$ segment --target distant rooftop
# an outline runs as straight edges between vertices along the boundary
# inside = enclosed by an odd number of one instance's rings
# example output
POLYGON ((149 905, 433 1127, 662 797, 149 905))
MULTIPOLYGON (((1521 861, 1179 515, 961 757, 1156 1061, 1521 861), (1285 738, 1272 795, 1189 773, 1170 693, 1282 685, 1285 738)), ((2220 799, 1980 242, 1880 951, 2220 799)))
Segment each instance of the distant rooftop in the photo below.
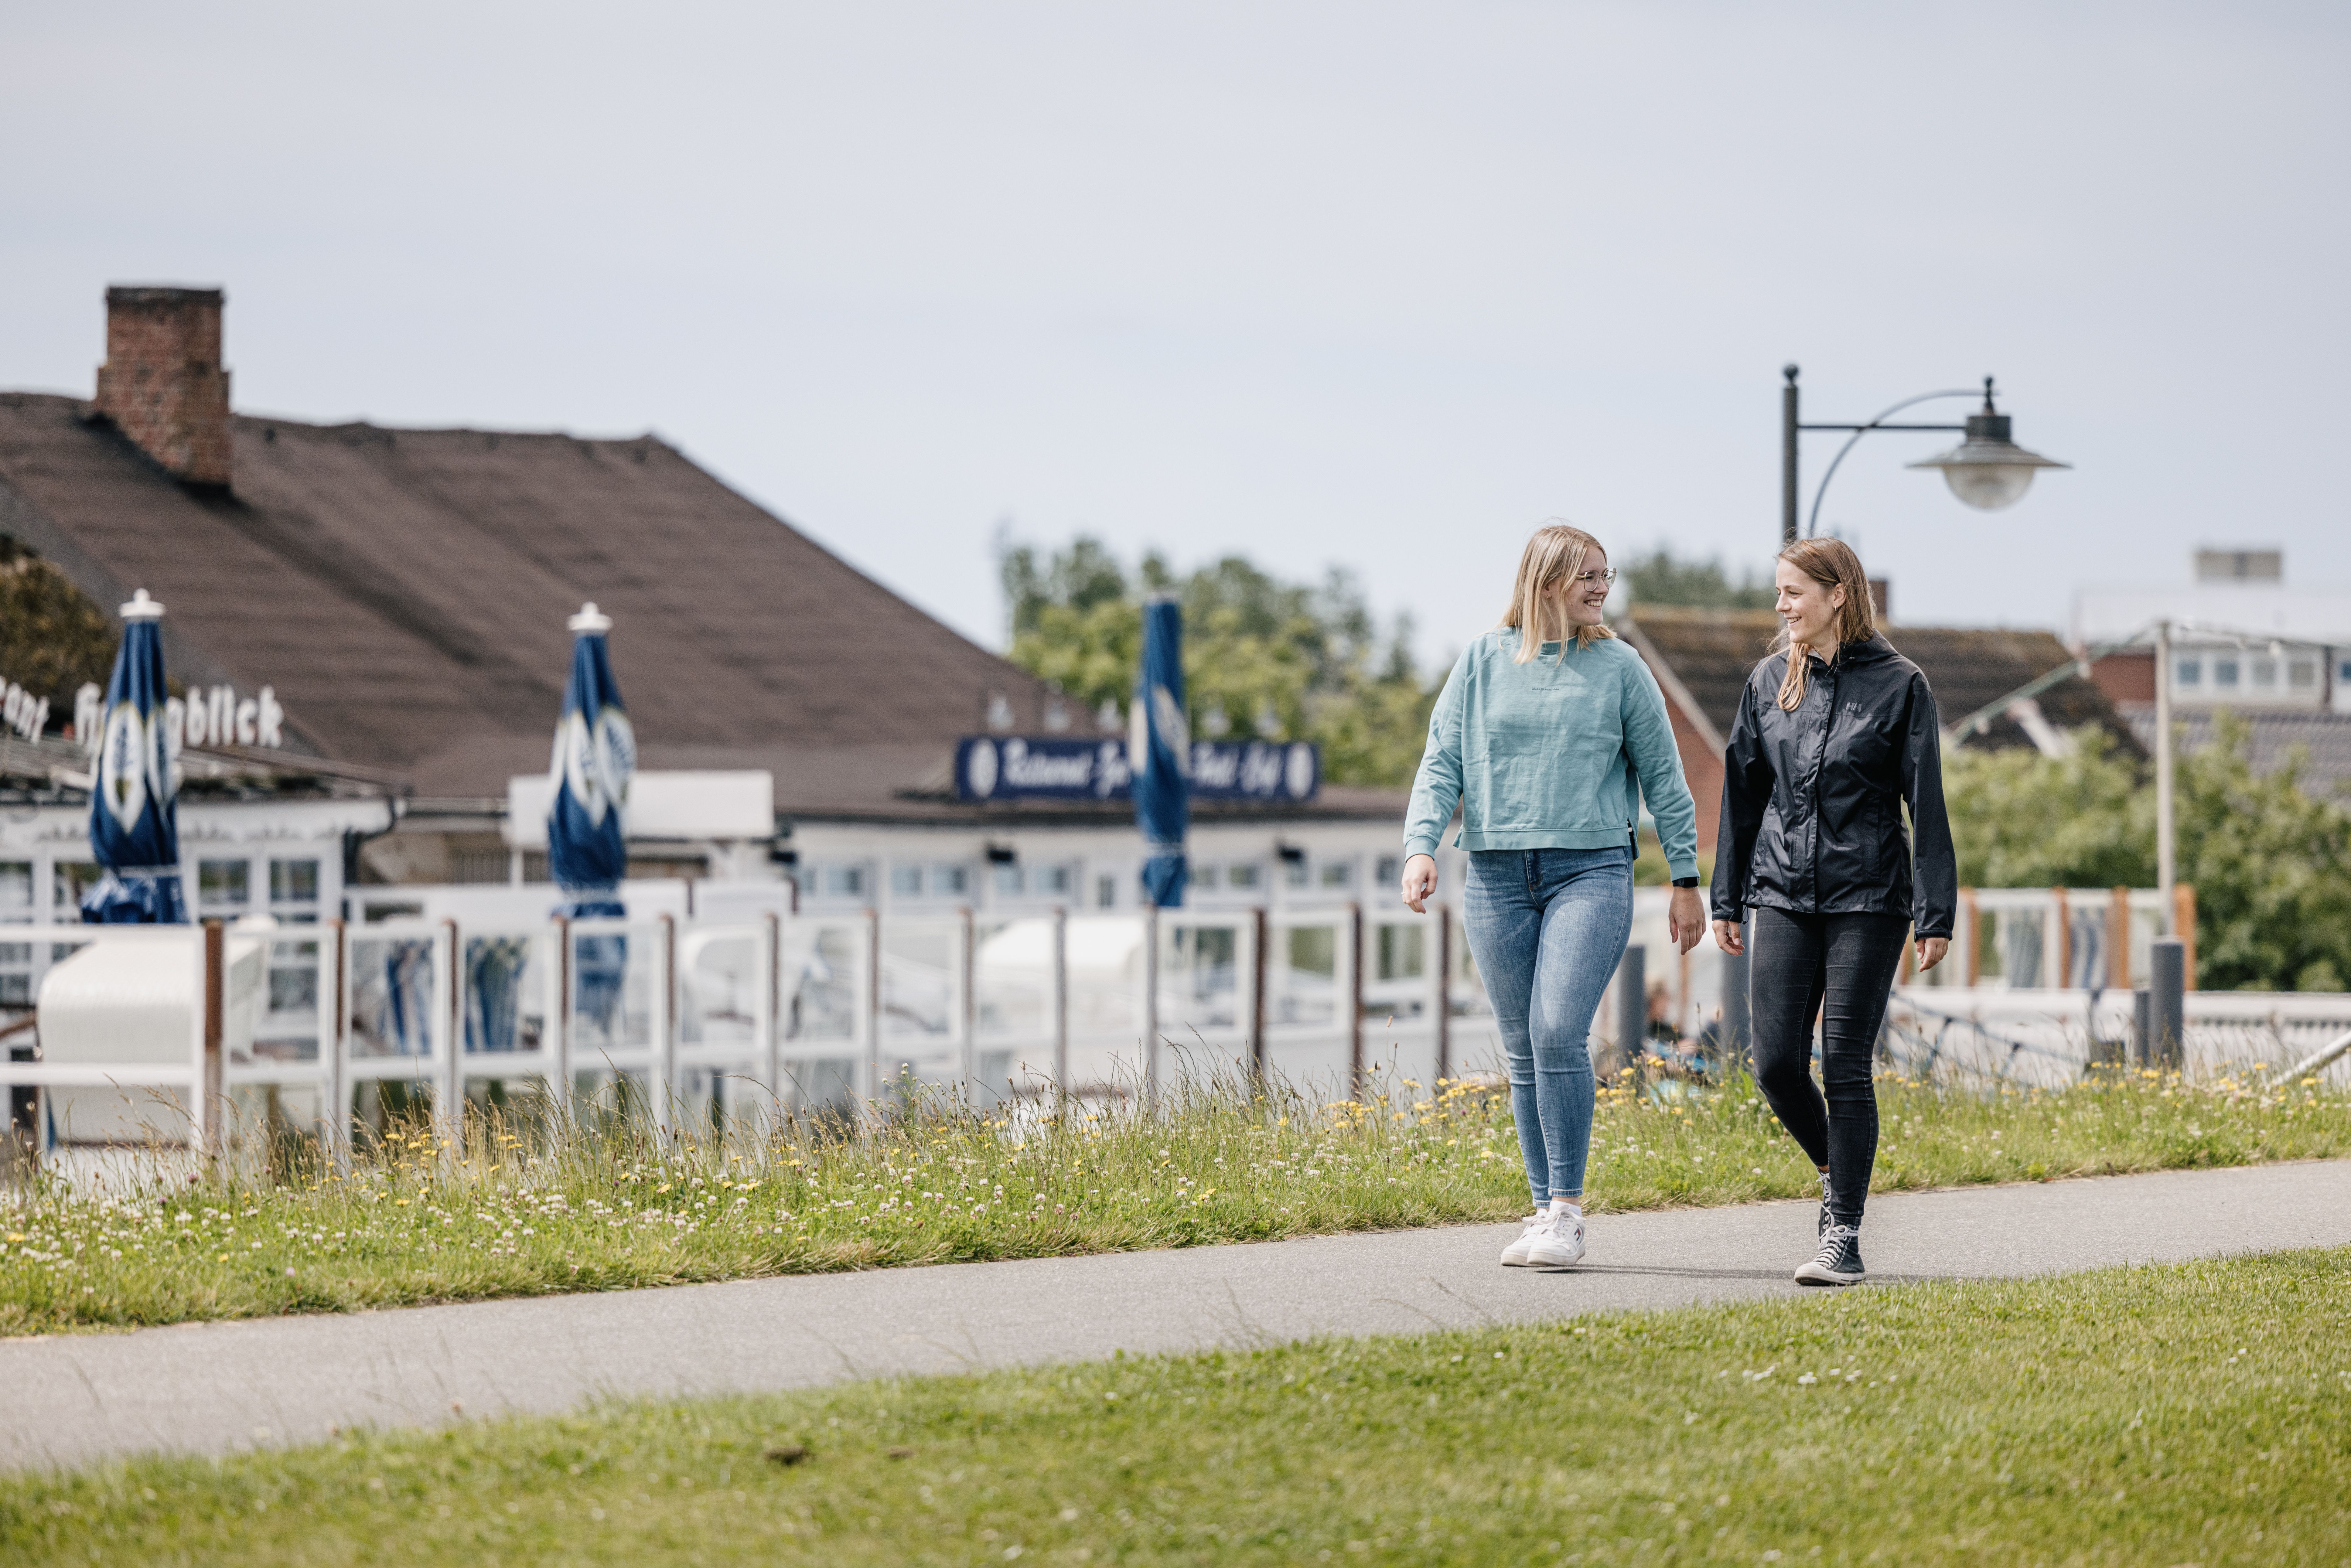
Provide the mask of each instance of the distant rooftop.
POLYGON ((2333 646, 2351 645, 2351 585, 2288 586, 2283 551, 2273 546, 2228 546, 2199 547, 2192 555, 2193 580, 2174 585, 2085 585, 2075 593, 2068 636, 2077 649, 2142 637, 2158 619, 2172 622, 2178 635, 2254 636, 2333 646))

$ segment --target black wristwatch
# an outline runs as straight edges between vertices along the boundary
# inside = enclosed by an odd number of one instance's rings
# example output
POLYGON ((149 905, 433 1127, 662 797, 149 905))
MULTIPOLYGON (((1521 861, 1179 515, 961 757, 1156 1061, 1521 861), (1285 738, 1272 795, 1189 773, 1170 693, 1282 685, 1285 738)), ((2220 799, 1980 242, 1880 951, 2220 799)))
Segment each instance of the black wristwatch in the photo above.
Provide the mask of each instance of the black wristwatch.
POLYGON ((1673 879, 1672 885, 1677 888, 1695 889, 1698 884, 1698 879, 1694 876, 1673 879))

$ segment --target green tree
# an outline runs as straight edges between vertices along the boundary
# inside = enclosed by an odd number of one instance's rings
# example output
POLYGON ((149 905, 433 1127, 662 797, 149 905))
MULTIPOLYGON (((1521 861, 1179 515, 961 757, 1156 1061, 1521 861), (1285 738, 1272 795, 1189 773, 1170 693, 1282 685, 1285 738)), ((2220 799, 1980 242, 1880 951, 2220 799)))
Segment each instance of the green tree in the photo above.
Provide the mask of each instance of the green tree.
POLYGON ((1186 695, 1194 733, 1207 737, 1316 740, 1323 748, 1325 776, 1333 782, 1390 785, 1408 782, 1419 758, 1434 692, 1424 685, 1410 653, 1410 623, 1400 619, 1384 641, 1354 579, 1334 569, 1319 587, 1286 582, 1232 555, 1181 576, 1158 554, 1146 554, 1131 575, 1100 540, 1083 536, 1046 558, 1027 545, 1004 549, 999 564, 1012 635, 1008 656, 1092 711, 1109 702, 1122 709, 1130 697, 1140 652, 1142 598, 1173 591, 1184 606, 1186 695))
POLYGON ((2178 876, 2197 889, 2199 981, 2205 988, 2341 990, 2351 978, 2351 810, 2309 795, 2300 785, 2301 757, 2265 777, 2254 773, 2245 754, 2243 724, 2224 714, 2210 744, 2184 758, 2179 769, 2178 876))
POLYGON ((1769 609, 1776 602, 1771 583, 1747 571, 1736 585, 1729 580, 1719 556, 1704 560, 1686 559, 1675 555, 1669 547, 1661 545, 1646 556, 1634 557, 1621 568, 1634 607, 1648 604, 1706 608, 1769 609))
MULTIPOLYGON (((2246 756, 2244 724, 2224 714, 2207 746, 2179 757, 2176 780, 2178 876, 2197 889, 2199 984, 2207 988, 2335 990, 2351 979, 2351 812, 2301 788, 2298 759, 2266 776, 2255 774, 2246 756)), ((2149 766, 2118 753, 2102 731, 2085 727, 2071 756, 2051 758, 2028 750, 1951 753, 1945 758, 1945 780, 1962 883, 1978 886, 2149 886, 2156 881, 2154 791, 2149 766)))
POLYGON ((2154 800, 2138 762, 2121 752, 2105 731, 2090 727, 2078 734, 2073 755, 2053 758, 2025 747, 1995 751, 1955 749, 1944 757, 1945 789, 1962 884, 1987 887, 2074 887, 2150 886, 2155 881, 2154 800))

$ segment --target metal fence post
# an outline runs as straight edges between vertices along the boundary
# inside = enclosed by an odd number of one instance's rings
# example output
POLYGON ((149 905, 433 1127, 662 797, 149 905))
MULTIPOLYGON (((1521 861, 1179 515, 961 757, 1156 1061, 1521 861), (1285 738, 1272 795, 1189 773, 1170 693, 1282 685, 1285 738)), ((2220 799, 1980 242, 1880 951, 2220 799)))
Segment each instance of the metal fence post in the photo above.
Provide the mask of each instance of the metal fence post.
POLYGON ((1436 1075, 1440 1083, 1452 1076, 1450 987, 1452 969, 1452 921, 1449 908, 1440 901, 1433 905, 1436 937, 1433 958, 1434 970, 1431 1004, 1434 1011, 1436 1075))
POLYGON ((1624 1069, 1638 1068, 1646 1030, 1646 946, 1636 944, 1627 946, 1618 967, 1618 1009, 1616 1049, 1624 1069))
POLYGON ((330 918, 320 948, 321 964, 326 972, 320 976, 321 1025, 319 1045, 325 1074, 321 1122, 328 1162, 334 1171, 348 1171, 350 1160, 350 1092, 348 1062, 349 998, 349 938, 346 922, 340 918, 330 918))
POLYGON ((1751 1028, 1751 960, 1752 922, 1742 921, 1740 953, 1722 955, 1721 979, 1721 1048, 1726 1059, 1734 1057, 1742 1061, 1749 1060, 1751 1028))
POLYGON ((759 1021, 760 1066, 764 1085, 773 1103, 780 1103, 783 1082, 781 1061, 782 1017, 780 920, 772 910, 761 916, 761 962, 764 967, 758 1001, 763 1013, 759 1021))
POLYGON ((1352 901, 1347 905, 1346 943, 1346 962, 1348 967, 1347 1009, 1350 1063, 1349 1098, 1359 1101, 1364 1095, 1366 1075, 1364 1057, 1364 924, 1361 904, 1352 901))
POLYGON ((665 1131, 674 1128, 675 1102, 679 1092, 676 1045, 677 985, 675 972, 675 921, 670 915, 657 915, 650 1023, 653 1064, 649 1075, 654 1090, 653 1125, 665 1131))
POLYGON ((549 1014, 552 1037, 549 1047, 554 1058, 555 1091, 552 1103, 567 1123, 575 1113, 573 1099, 575 1093, 573 1006, 573 944, 569 918, 558 914, 552 920, 556 949, 550 979, 556 992, 549 1014))
POLYGON ((208 1157, 219 1155, 225 1148, 227 1129, 223 1081, 223 1035, 225 995, 225 927, 219 919, 204 921, 197 956, 201 1005, 196 1029, 197 1075, 194 1085, 195 1118, 193 1132, 202 1152, 208 1157))
POLYGON ((862 988, 866 1015, 863 1061, 860 1073, 863 1080, 862 1096, 870 1108, 881 1094, 880 1066, 882 1019, 882 974, 879 911, 872 908, 865 913, 865 983, 862 988))
POLYGON ((1143 915, 1144 936, 1144 1060, 1142 1065, 1146 1103, 1155 1103, 1157 1098, 1159 1043, 1159 910, 1155 903, 1145 904, 1143 915))
POLYGON ((1250 999, 1249 1023, 1251 1073, 1256 1085, 1262 1090, 1270 1061, 1266 1033, 1269 923, 1265 907, 1261 904, 1250 909, 1250 999))
POLYGON ((2185 944, 2177 937, 2158 938, 2152 945, 2148 1017, 2149 1035, 2150 1062, 2175 1069, 2184 1066, 2184 1039, 2185 944))
POLYGON ((444 917, 440 943, 442 952, 441 977, 445 988, 440 998, 442 1045, 439 1081, 436 1084, 437 1118, 443 1124, 444 1138, 463 1152, 464 1040, 465 982, 462 943, 456 920, 444 917))
POLYGON ((959 1094, 967 1107, 977 1107, 979 1100, 976 1040, 976 936, 973 912, 967 906, 958 911, 956 961, 957 1003, 955 1024, 958 1033, 957 1051, 960 1082, 959 1094))
POLYGON ((1052 1068, 1058 1105, 1068 1093, 1070 1033, 1067 953, 1068 913, 1066 907, 1057 906, 1053 914, 1051 962, 1052 1068))

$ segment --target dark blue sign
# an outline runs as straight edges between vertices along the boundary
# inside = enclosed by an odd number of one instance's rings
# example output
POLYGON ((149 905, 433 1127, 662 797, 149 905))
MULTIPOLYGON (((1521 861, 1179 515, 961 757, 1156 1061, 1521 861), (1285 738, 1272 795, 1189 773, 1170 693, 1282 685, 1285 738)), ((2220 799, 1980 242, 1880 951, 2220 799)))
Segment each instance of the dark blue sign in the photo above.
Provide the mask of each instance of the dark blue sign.
MULTIPOLYGON (((960 740, 956 758, 956 794, 963 800, 1132 800, 1132 769, 1127 741, 1114 737, 985 736, 960 740)), ((1301 802, 1314 799, 1321 782, 1319 747, 1310 743, 1195 741, 1190 747, 1190 793, 1195 799, 1301 802)))

